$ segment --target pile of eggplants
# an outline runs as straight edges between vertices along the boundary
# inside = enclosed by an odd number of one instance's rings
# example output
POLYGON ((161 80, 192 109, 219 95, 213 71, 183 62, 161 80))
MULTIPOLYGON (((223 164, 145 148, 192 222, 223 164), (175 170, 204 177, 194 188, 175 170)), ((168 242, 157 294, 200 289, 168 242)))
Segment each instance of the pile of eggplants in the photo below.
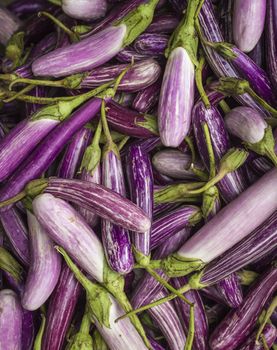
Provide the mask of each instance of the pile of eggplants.
POLYGON ((13 0, 0 7, 0 350, 7 350, 145 350, 268 350, 277 348, 277 45, 277 0, 13 0))

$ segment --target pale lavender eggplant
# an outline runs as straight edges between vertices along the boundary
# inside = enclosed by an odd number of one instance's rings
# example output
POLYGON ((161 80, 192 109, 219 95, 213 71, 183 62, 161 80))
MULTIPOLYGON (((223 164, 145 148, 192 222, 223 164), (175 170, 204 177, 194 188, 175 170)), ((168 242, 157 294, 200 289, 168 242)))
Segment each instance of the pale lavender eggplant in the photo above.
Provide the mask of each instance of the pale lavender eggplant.
POLYGON ((123 63, 127 63, 138 62, 146 59, 150 57, 149 56, 142 54, 139 53, 130 46, 128 46, 119 52, 116 56, 116 60, 123 63))
MULTIPOLYGON (((208 339, 209 331, 208 322, 203 302, 201 297, 198 291, 193 290, 183 294, 190 302, 194 303, 194 309, 195 317, 194 315, 195 331, 193 346, 193 349, 198 350, 204 350, 208 349, 208 339)), ((184 327, 186 335, 188 334, 190 315, 190 309, 189 305, 179 298, 174 299, 174 304, 178 315, 184 327)), ((177 289, 181 288, 182 286, 186 284, 187 280, 186 278, 175 278, 171 281, 173 286, 177 289)))
POLYGON ((0 306, 1 310, 0 319, 0 349, 6 349, 21 350, 22 346, 21 342, 22 328, 22 323, 23 311, 17 296, 16 293, 11 290, 7 289, 2 289, 0 292, 0 306))
POLYGON ((105 0, 82 0, 78 1, 78 6, 76 6, 76 2, 73 0, 62 0, 62 8, 65 13, 69 16, 73 18, 86 21, 93 20, 103 17, 106 13, 107 9, 107 1, 105 0))
POLYGON ((257 181, 256 183, 249 187, 235 199, 225 207, 213 218, 207 223, 195 234, 178 250, 177 255, 183 260, 192 258, 199 262, 202 266, 216 258, 231 248, 237 243, 247 236, 273 214, 277 208, 277 190, 274 185, 277 179, 277 169, 273 169, 257 181), (251 216, 251 220, 247 219, 251 216), (262 211, 259 209, 263 207, 262 211))
POLYGON ((156 132, 152 129, 147 127, 150 123, 147 115, 141 114, 131 109, 124 107, 113 101, 110 101, 107 105, 108 108, 107 113, 107 120, 110 126, 115 130, 133 137, 146 138, 156 136, 156 132))
POLYGON ((35 198, 33 202, 33 210, 35 215, 39 222, 46 231, 53 241, 62 246, 74 259, 79 265, 83 269, 99 282, 103 282, 104 276, 104 252, 102 244, 96 235, 84 220, 73 207, 63 200, 55 197, 50 194, 42 194, 35 198))
POLYGON ((276 41, 277 25, 277 6, 276 1, 272 0, 267 0, 267 7, 266 30, 266 60, 267 72, 276 91, 277 91, 277 45, 276 41))
POLYGON ((171 34, 178 25, 179 23, 178 17, 173 14, 169 13, 164 13, 162 14, 158 14, 154 17, 152 22, 148 28, 147 29, 147 33, 167 33, 171 34))
MULTIPOLYGON (((177 150, 169 149, 165 149, 156 153, 152 158, 152 162, 154 166, 161 174, 166 175, 172 178, 178 179, 189 180, 194 180, 198 179, 198 178, 193 171, 189 169, 192 161, 192 158, 190 154, 187 154, 177 150)), ((201 164, 198 163, 194 165, 198 168, 204 168, 201 164)))
MULTIPOLYGON (((207 150, 206 143, 201 123, 206 122, 209 128, 210 135, 211 139, 216 162, 218 165, 220 160, 223 156, 230 148, 229 137, 225 127, 223 118, 217 108, 212 106, 208 110, 201 101, 194 106, 192 117, 192 121, 195 138, 199 153, 202 160, 207 169, 209 169, 209 158, 207 150)), ((219 191, 225 202, 229 202, 235 199, 247 187, 247 183, 243 171, 240 169, 236 171, 228 174, 218 183, 219 191)))
POLYGON ((261 36, 264 29, 265 18, 266 12, 266 0, 258 0, 254 1, 250 0, 234 0, 233 19, 233 33, 234 41, 238 48, 244 52, 249 52, 255 47, 261 36))
POLYGON ((9 198, 20 192, 29 181, 41 176, 43 172, 47 170, 50 165, 56 158, 62 150, 65 144, 70 140, 72 136, 88 122, 95 117, 101 106, 101 99, 93 98, 72 114, 72 116, 59 125, 46 137, 29 157, 26 162, 23 163, 9 179, 1 190, 0 193, 1 200, 9 198))
POLYGON ((77 171, 78 171, 84 152, 90 141, 92 132, 89 128, 84 127, 76 133, 67 147, 64 154, 59 166, 58 172, 58 176, 62 178, 66 178, 70 179, 75 177, 77 171))
POLYGON ((247 294, 239 308, 231 310, 216 328, 211 335, 209 342, 211 349, 216 350, 230 350, 235 349, 244 342, 251 333, 255 326, 261 312, 267 301, 276 290, 277 284, 277 271, 276 267, 272 267, 263 275, 260 278, 247 294))
POLYGON ((225 302, 229 307, 234 308, 238 307, 242 302, 243 300, 243 295, 241 286, 238 278, 236 274, 233 273, 218 282, 217 286, 216 286, 219 293, 223 298, 225 302))
POLYGON ((53 291, 58 281, 61 269, 61 257, 54 247, 54 244, 48 236, 47 232, 44 230, 35 217, 30 211, 27 211, 28 223, 30 238, 30 246, 31 260, 24 291, 21 301, 23 308, 30 311, 36 310, 44 304, 53 291))
POLYGON ((45 332, 43 337, 42 350, 50 350, 54 349, 58 350, 62 349, 63 344, 68 330, 70 326, 78 300, 82 290, 81 286, 68 266, 64 263, 60 276, 59 281, 51 297, 49 306, 47 311, 45 332))
POLYGON ((144 33, 139 36, 136 40, 133 45, 136 51, 141 54, 148 55, 152 56, 163 55, 165 50, 166 49, 168 44, 169 36, 164 34, 150 33, 144 33))
POLYGON ((152 231, 150 243, 150 249, 152 250, 159 246, 165 239, 168 240, 179 231, 187 227, 191 227, 195 224, 201 220, 201 214, 199 208, 195 206, 183 205, 176 209, 171 212, 165 214, 153 222, 152 227, 152 231))
POLYGON ((158 79, 155 83, 144 89, 138 92, 135 98, 132 103, 132 108, 136 110, 141 113, 146 113, 152 109, 153 109, 157 102, 158 102, 160 90, 161 83, 158 79))
POLYGON ((102 31, 82 40, 81 42, 75 43, 64 48, 59 48, 50 52, 40 57, 33 62, 32 67, 33 74, 36 76, 45 76, 60 77, 77 73, 80 73, 92 69, 105 63, 117 54, 122 48, 125 35, 127 30, 125 25, 121 25, 117 26, 112 26, 107 28, 102 31))
POLYGON ((257 143, 262 140, 265 134, 265 130, 268 126, 261 113, 252 108, 240 106, 233 109, 226 115, 225 120, 225 124, 229 132, 234 135, 241 139, 241 140, 252 144, 257 143))
POLYGON ((19 259, 23 264, 28 266, 30 262, 29 241, 28 235, 29 236, 27 228, 20 214, 16 208, 12 208, 4 212, 1 212, 0 217, 1 223, 4 229, 5 233, 8 238, 14 252, 19 259))
POLYGON ((178 147, 187 135, 191 124, 191 115, 194 99, 194 67, 186 50, 181 47, 176 47, 171 53, 167 61, 161 89, 158 110, 158 118, 159 132, 162 143, 168 147, 178 147))
POLYGON ((8 41, 12 36, 19 28, 21 24, 19 19, 11 12, 7 9, 2 6, 0 8, 0 19, 1 25, 0 42, 2 45, 6 45, 8 41))
MULTIPOLYGON (((147 59, 134 64, 127 72, 122 79, 118 87, 118 91, 130 92, 131 93, 136 92, 153 84, 157 80, 161 73, 161 68, 157 61, 153 59, 147 59)), ((107 66, 97 68, 87 74, 82 81, 78 88, 93 88, 108 82, 117 77, 123 70, 127 68, 128 64, 119 64, 115 65, 107 66)))
MULTIPOLYGON (((111 268, 115 271, 121 274, 127 274, 133 269, 134 261, 132 250, 131 242, 128 230, 114 224, 107 220, 103 219, 101 223, 102 240, 106 257, 111 268)), ((119 194, 124 197, 126 197, 126 193, 125 182, 121 160, 112 150, 111 150, 104 154, 102 161, 102 184, 106 187, 119 194)))
MULTIPOLYGON (((272 324, 267 323, 269 324, 266 324, 264 329, 262 333, 264 337, 266 343, 269 349, 271 348, 274 343, 276 338, 277 338, 277 331, 276 327, 272 324)), ((248 339, 240 348, 240 350, 263 350, 264 348, 262 341, 260 340, 257 342, 256 340, 257 332, 254 331, 253 333, 248 339)))
POLYGON ((18 17, 25 17, 31 14, 38 13, 36 12, 42 11, 46 8, 47 4, 44 0, 35 0, 37 1, 29 0, 16 0, 18 1, 14 1, 6 7, 12 12, 12 13, 18 17))
MULTIPOLYGON (((127 164, 127 176, 129 185, 129 189, 131 196, 132 201, 139 207, 144 211, 149 218, 152 225, 153 207, 153 184, 154 184, 152 171, 152 167, 148 153, 144 152, 140 146, 136 145, 130 146, 126 162, 127 164)), ((136 233, 133 237, 133 242, 135 249, 145 256, 148 257, 150 253, 150 245, 151 231, 152 229, 150 225, 149 229, 142 233, 136 233)))
MULTIPOLYGON (((174 307, 174 303, 170 301, 152 308, 147 311, 158 326, 164 336, 166 340, 170 350, 175 350, 184 349, 186 341, 186 336, 179 318, 174 307)), ((162 290, 155 294, 155 297, 150 302, 157 300, 166 296, 168 294, 163 290, 162 290)))

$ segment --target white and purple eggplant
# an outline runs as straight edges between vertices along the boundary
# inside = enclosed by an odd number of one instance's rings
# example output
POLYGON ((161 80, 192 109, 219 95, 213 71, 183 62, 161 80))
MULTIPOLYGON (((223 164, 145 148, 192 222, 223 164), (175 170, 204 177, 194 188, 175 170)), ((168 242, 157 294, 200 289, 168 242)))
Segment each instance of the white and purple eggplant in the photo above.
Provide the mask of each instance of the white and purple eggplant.
POLYGON ((21 24, 19 19, 11 12, 7 9, 1 5, 0 10, 0 20, 2 29, 1 31, 0 38, 0 42, 2 45, 6 45, 12 36, 19 28, 21 24))
POLYGON ((161 13, 157 13, 154 17, 152 22, 147 29, 147 33, 158 33, 158 34, 162 33, 166 34, 170 34, 175 30, 179 23, 179 21, 176 15, 169 12, 162 13, 161 11, 161 13))
POLYGON ((277 25, 277 8, 276 1, 272 0, 267 0, 267 6, 266 29, 266 37, 267 41, 266 48, 266 60, 267 72, 276 91, 277 91, 277 58, 276 60, 277 52, 277 45, 276 41, 277 25))
POLYGON ((0 292, 0 305, 1 309, 0 322, 0 348, 5 349, 9 349, 20 350, 22 347, 21 339, 22 333, 22 323, 23 311, 19 300, 15 292, 11 290, 7 289, 2 289, 0 292))
POLYGON ((233 19, 233 35, 234 41, 240 50, 245 52, 249 52, 255 47, 261 36, 264 29, 265 18, 266 14, 266 0, 234 0, 233 19))
POLYGON ((32 65, 32 70, 35 76, 45 76, 60 77, 72 74, 81 73, 97 67, 105 63, 111 59, 122 49, 134 41, 148 26, 152 21, 154 10, 159 0, 149 0, 148 2, 139 5, 125 16, 112 25, 78 42, 63 48, 56 49, 34 61, 32 65))
POLYGON ((29 233, 30 231, 30 244, 31 260, 24 291, 21 302, 24 309, 31 311, 35 310, 42 306, 52 293, 58 281, 61 269, 61 258, 57 251, 55 250, 54 245, 47 233, 42 227, 33 214, 27 210, 29 233))
POLYGON ((158 101, 161 83, 158 79, 155 83, 144 89, 138 92, 132 103, 132 108, 136 110, 141 113, 146 113, 150 110, 152 110, 158 101))
POLYGON ((272 324, 268 323, 263 330, 261 339, 256 340, 256 331, 253 332, 253 333, 248 339, 240 348, 242 350, 263 350, 264 348, 264 344, 266 344, 269 349, 273 346, 277 337, 277 331, 276 327, 272 324))
POLYGON ((65 13, 69 16, 73 18, 86 21, 95 20, 104 16, 106 13, 108 5, 106 0, 82 0, 78 2, 78 6, 76 6, 76 2, 73 1, 75 0, 62 0, 62 8, 65 13))
POLYGON ((126 161, 127 163, 127 174, 130 192, 132 201, 146 213, 152 223, 149 229, 142 233, 136 233, 133 239, 133 243, 135 252, 135 257, 138 263, 142 261, 146 262, 150 257, 150 244, 152 228, 153 206, 153 192, 154 183, 151 164, 149 156, 139 145, 130 145, 126 161))
POLYGON ((148 33, 144 33, 139 36, 134 43, 134 47, 137 52, 141 54, 148 55, 153 57, 161 55, 163 55, 165 50, 167 47, 169 39, 168 35, 162 34, 148 33))

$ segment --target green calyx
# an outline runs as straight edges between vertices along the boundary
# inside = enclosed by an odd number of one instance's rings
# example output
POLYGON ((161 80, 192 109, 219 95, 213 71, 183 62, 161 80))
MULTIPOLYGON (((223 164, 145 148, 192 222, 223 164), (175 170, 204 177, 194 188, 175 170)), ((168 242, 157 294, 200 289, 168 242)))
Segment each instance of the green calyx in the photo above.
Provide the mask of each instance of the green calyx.
POLYGON ((195 271, 202 269, 205 265, 203 261, 199 259, 185 258, 175 253, 162 260, 162 262, 161 266, 164 272, 170 277, 181 277, 187 275, 192 272, 195 271))
POLYGON ((21 282, 22 280, 23 269, 22 267, 17 261, 7 250, 2 247, 0 247, 0 269, 6 272, 12 276, 17 282, 21 282))
POLYGON ((105 342, 103 338, 97 329, 95 329, 93 333, 93 347, 89 349, 100 350, 109 350, 109 349, 105 342))
POLYGON ((217 203, 220 199, 219 194, 219 192, 216 186, 212 186, 203 193, 203 195, 202 210, 203 216, 206 220, 209 216, 209 215, 213 213, 215 209, 217 203))
POLYGON ((148 266, 149 266, 150 260, 151 260, 151 256, 150 254, 147 256, 142 253, 134 246, 132 248, 133 250, 135 259, 138 264, 143 267, 148 266))
POLYGON ((71 29, 73 32, 79 35, 85 34, 89 32, 92 28, 91 26, 87 25, 75 25, 77 26, 73 26, 71 29))
POLYGON ((211 47, 215 50, 222 56, 227 59, 233 60, 233 59, 237 58, 237 54, 233 51, 233 45, 225 42, 207 42, 206 40, 205 44, 210 47, 211 47))
POLYGON ((189 192, 200 187, 205 183, 202 182, 194 182, 196 183, 176 184, 167 186, 161 189, 155 191, 154 196, 154 200, 156 204, 175 202, 196 202, 196 204, 199 200, 199 197, 190 195, 189 192))
POLYGON ((132 11, 126 15, 123 19, 117 21, 112 25, 116 26, 125 25, 126 27, 126 34, 123 43, 123 47, 130 45, 140 34, 144 32, 147 27, 151 24, 153 18, 154 12, 159 0, 149 0, 148 2, 140 5, 132 11))
POLYGON ((191 216, 189 219, 189 224, 190 226, 194 226, 199 223, 202 219, 202 217, 203 219, 202 212, 198 207, 198 210, 192 215, 191 216))
POLYGON ((240 270, 242 271, 237 272, 238 277, 239 275, 239 280, 242 285, 248 286, 252 284, 259 276, 259 274, 258 273, 254 271, 242 269, 244 270, 240 270))
POLYGON ((5 54, 6 58, 7 58, 12 61, 13 64, 11 70, 13 70, 20 65, 22 60, 21 60, 24 49, 24 32, 16 32, 11 38, 8 43, 6 47, 5 54))
POLYGON ((135 124, 138 126, 140 126, 147 129, 153 133, 154 135, 158 135, 159 134, 158 129, 157 118, 153 116, 148 114, 144 114, 144 120, 146 121, 135 121, 135 124))
POLYGON ((267 126, 265 130, 264 136, 262 140, 256 143, 252 144, 253 143, 244 142, 244 145, 249 149, 260 155, 266 156, 272 161, 275 166, 277 166, 277 156, 275 153, 275 140, 273 135, 271 126, 267 126))

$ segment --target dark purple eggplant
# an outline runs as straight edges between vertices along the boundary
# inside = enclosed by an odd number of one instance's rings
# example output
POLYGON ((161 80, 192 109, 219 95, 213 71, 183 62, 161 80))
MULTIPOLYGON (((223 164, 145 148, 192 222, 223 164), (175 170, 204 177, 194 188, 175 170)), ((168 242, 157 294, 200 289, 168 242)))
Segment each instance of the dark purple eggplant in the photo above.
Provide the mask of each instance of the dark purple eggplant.
POLYGON ((154 17, 152 22, 147 29, 147 33, 161 33, 170 34, 175 30, 179 23, 178 17, 171 13, 164 13, 162 14, 158 14, 154 17))
POLYGON ((18 17, 25 17, 32 14, 36 14, 37 12, 45 10, 47 3, 43 0, 34 0, 36 1, 30 0, 16 0, 9 4, 7 8, 18 17))
POLYGON ((133 45, 136 51, 141 54, 146 55, 152 56, 163 55, 166 48, 168 44, 169 37, 168 36, 164 34, 144 33, 139 36, 136 40, 133 45))
POLYGON ((247 340, 240 348, 240 350, 263 350, 264 346, 263 341, 267 344, 268 348, 270 349, 273 345, 275 342, 276 337, 277 339, 277 331, 276 327, 272 324, 267 324, 264 329, 262 333, 263 337, 263 340, 260 338, 258 341, 256 339, 257 333, 255 330, 253 333, 247 340))
POLYGON ((273 85, 276 92, 277 90, 277 47, 276 39, 277 27, 277 6, 276 1, 272 0, 267 0, 267 7, 266 30, 266 59, 267 71, 273 85))

